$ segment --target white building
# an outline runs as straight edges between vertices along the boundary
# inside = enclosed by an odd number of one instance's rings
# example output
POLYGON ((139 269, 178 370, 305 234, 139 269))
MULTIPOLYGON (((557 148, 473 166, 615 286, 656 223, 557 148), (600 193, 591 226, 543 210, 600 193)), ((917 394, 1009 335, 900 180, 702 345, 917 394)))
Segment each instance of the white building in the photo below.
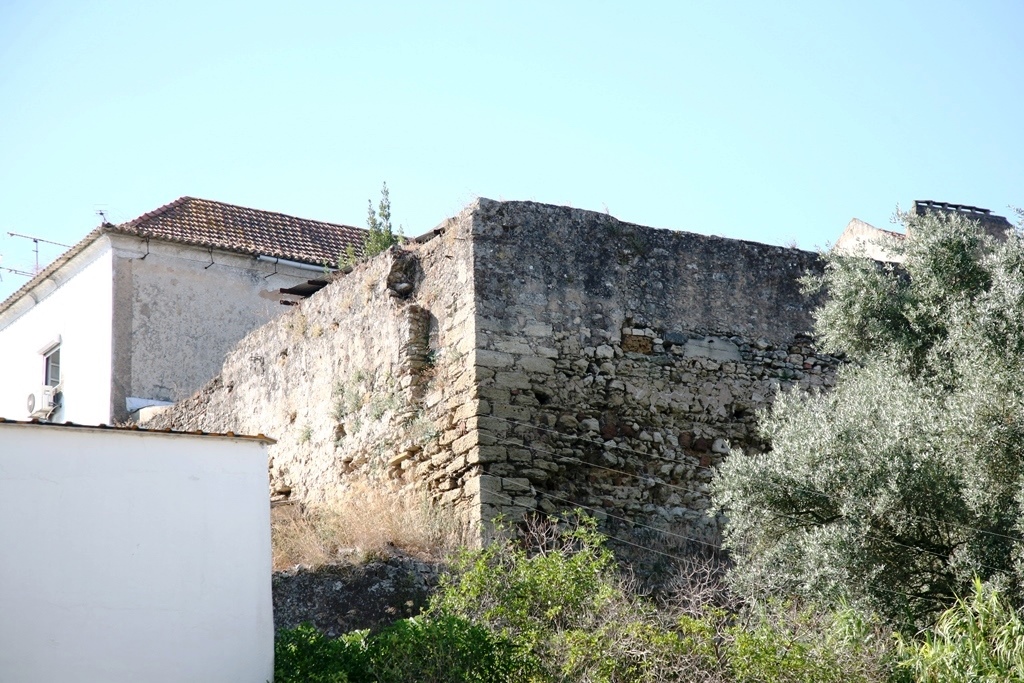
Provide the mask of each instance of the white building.
POLYGON ((273 676, 273 616, 271 586, 270 508, 266 490, 266 438, 223 435, 200 435, 111 428, 0 422, 0 605, 0 679, 6 683, 75 682, 116 683, 201 681, 266 683, 273 676))
MULTIPOLYGON (((851 256, 861 256, 888 263, 901 263, 906 259, 900 248, 910 234, 880 229, 854 217, 848 224, 832 248, 838 253, 851 256)), ((1005 239, 1007 231, 1013 230, 1013 225, 1005 217, 993 214, 990 210, 974 206, 927 200, 918 200, 913 203, 910 216, 923 216, 928 214, 955 215, 977 223, 980 229, 997 240, 1005 239)))
POLYGON ((18 420, 32 417, 83 424, 102 424, 125 420, 142 406, 166 404, 191 395, 218 372, 226 353, 245 334, 283 312, 281 290, 320 280, 349 245, 361 250, 363 230, 188 197, 184 197, 126 223, 101 225, 0 304, 0 416, 18 420))
POLYGON ((905 236, 901 233, 877 228, 859 219, 852 218, 832 248, 838 253, 850 256, 864 256, 875 260, 889 262, 902 262, 903 256, 896 253, 895 246, 902 242, 905 236))

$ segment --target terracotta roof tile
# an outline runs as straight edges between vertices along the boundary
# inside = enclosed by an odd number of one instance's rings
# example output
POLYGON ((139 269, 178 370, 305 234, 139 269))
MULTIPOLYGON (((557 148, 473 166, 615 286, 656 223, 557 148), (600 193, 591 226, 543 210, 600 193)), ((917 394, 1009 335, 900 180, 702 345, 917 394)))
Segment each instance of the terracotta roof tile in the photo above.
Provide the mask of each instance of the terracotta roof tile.
POLYGON ((0 315, 10 308, 28 292, 89 246, 99 236, 108 232, 132 235, 255 255, 261 255, 318 265, 336 265, 339 256, 350 245, 361 254, 365 230, 354 227, 311 220, 186 196, 120 225, 104 224, 95 229, 48 265, 0 304, 0 315))
POLYGON ((103 226, 112 232, 153 238, 255 255, 264 255, 318 265, 336 264, 339 255, 350 246, 361 251, 365 231, 354 227, 306 219, 191 197, 181 197, 175 201, 123 224, 103 226))

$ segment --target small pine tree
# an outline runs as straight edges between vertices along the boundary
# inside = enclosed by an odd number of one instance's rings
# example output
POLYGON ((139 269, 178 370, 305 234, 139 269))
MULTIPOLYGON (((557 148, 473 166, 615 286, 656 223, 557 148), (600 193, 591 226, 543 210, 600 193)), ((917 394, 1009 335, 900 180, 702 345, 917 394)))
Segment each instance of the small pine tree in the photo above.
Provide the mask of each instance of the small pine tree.
MULTIPOLYGON (((380 199, 377 209, 374 208, 372 200, 368 200, 367 226, 368 230, 362 246, 362 258, 367 259, 383 252, 392 246, 404 242, 403 231, 401 225, 396 232, 392 227, 391 216, 391 207, 388 188, 385 181, 382 186, 380 199)), ((338 264, 340 268, 352 265, 359 259, 353 246, 349 245, 344 253, 339 255, 338 264)))

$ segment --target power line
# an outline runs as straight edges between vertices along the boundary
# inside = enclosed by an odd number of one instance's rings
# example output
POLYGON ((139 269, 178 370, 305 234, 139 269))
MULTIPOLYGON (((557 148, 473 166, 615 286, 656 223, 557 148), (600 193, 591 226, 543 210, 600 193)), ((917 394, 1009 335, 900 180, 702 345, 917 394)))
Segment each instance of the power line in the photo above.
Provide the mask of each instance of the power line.
MULTIPOLYGON (((569 499, 559 497, 546 491, 539 490, 534 487, 535 492, 572 505, 603 514, 607 516, 639 527, 661 532, 667 535, 676 537, 717 548, 719 546, 686 536, 663 530, 623 517, 613 515, 604 510, 601 510, 575 502, 569 499)), ((870 528, 864 531, 865 535, 877 541, 921 552, 945 560, 950 559, 946 555, 918 546, 914 546, 902 543, 891 538, 880 536, 872 532, 870 528)), ((806 524, 807 520, 796 516, 783 513, 776 513, 775 516, 782 517, 806 524)), ((551 451, 546 451, 533 446, 521 445, 534 451, 544 452, 557 458, 566 458, 551 451)), ((597 466, 623 475, 641 478, 639 474, 597 466)), ((990 566, 979 562, 977 566, 999 573, 1005 570, 990 566)), ((687 490, 670 484, 662 484, 669 487, 687 490)), ((695 491, 689 490, 689 492, 698 493, 695 491)), ((777 490, 782 490, 775 486, 777 490)))
MULTIPOLYGON (((567 502, 577 508, 599 512, 609 517, 622 520, 657 532, 685 539, 720 550, 717 545, 712 544, 678 534, 674 534, 658 528, 639 524, 625 518, 613 516, 602 510, 578 504, 545 491, 536 491, 540 495, 567 502)), ((688 558, 662 551, 616 536, 606 533, 602 533, 606 538, 635 548, 667 557, 682 562, 687 562, 688 558)), ((875 590, 918 600, 924 600, 944 605, 947 603, 940 599, 925 595, 919 595, 883 588, 873 584, 871 590, 875 590)), ((490 491, 489 493, 506 499, 512 506, 521 508, 527 512, 535 512, 534 509, 520 503, 516 503, 513 497, 502 492, 490 491)), ((572 523, 569 519, 554 513, 549 515, 567 523, 572 523)), ((509 478, 498 475, 489 475, 503 481, 509 478)))
MULTIPOLYGON (((1024 538, 1012 536, 951 521, 938 519, 898 510, 896 512, 908 517, 937 524, 942 524, 987 535, 1024 543, 1024 538)), ((605 446, 605 442, 587 438, 579 435, 570 434, 553 429, 492 415, 487 417, 528 428, 553 433, 566 438, 573 439, 599 446, 608 450, 614 450, 605 446)), ((614 449, 631 453, 651 459, 660 460, 676 464, 688 464, 694 469, 704 469, 710 471, 715 471, 713 466, 696 463, 683 463, 677 460, 653 453, 645 453, 616 443, 614 449)), ((836 501, 843 501, 836 495, 821 491, 816 491, 802 488, 794 485, 791 489, 814 495, 823 496, 836 501)), ((659 481, 659 485, 695 493, 701 492, 676 486, 668 483, 659 481)), ((610 470, 629 476, 642 476, 635 473, 630 473, 619 470, 610 470)), ((579 460, 587 465, 604 469, 612 469, 583 461, 579 460)), ((536 449, 562 458, 566 457, 541 449, 536 449)), ((536 447, 516 443, 519 447, 532 448, 536 447)))

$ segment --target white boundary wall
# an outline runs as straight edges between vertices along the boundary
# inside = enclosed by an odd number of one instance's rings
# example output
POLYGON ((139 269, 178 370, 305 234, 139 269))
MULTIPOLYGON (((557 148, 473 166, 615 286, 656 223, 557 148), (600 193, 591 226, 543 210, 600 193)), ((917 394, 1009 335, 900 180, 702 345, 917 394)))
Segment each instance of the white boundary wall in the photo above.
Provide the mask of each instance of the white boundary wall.
POLYGON ((273 677, 273 644, 270 532, 266 453, 262 440, 0 422, 0 679, 6 683, 63 681, 115 683, 205 681, 231 683, 264 683, 273 677))

